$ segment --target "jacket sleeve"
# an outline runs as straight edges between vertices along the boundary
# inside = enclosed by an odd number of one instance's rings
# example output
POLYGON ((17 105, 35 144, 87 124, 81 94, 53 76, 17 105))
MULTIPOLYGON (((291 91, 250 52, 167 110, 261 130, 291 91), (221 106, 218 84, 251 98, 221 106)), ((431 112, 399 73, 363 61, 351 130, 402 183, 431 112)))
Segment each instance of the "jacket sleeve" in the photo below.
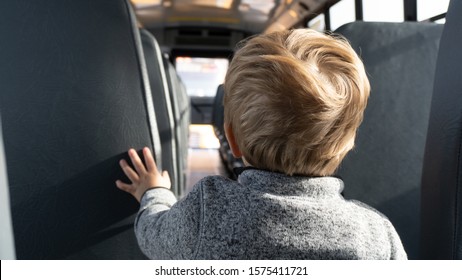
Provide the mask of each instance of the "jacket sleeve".
POLYGON ((147 191, 141 199, 140 209, 135 221, 135 233, 141 250, 149 259, 193 259, 200 239, 201 209, 202 192, 199 183, 186 197, 177 202, 175 196, 170 190, 163 188, 155 188, 147 191))
POLYGON ((387 219, 385 221, 388 231, 391 249, 391 254, 390 259, 393 260, 406 260, 408 259, 400 238, 394 227, 391 222, 387 219))

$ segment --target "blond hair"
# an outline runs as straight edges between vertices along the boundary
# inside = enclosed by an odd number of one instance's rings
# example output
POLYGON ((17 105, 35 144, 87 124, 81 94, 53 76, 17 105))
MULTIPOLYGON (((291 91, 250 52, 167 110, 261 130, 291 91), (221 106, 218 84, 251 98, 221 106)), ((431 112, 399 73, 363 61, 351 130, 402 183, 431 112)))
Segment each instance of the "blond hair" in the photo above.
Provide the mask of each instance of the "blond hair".
POLYGON ((297 29, 257 36, 245 41, 237 51, 230 65, 225 79, 224 92, 225 123, 231 126, 238 146, 246 162, 255 167, 292 175, 326 176, 333 174, 346 154, 353 148, 356 131, 362 120, 370 90, 370 86, 362 62, 346 40, 337 36, 324 34, 308 29, 297 29))

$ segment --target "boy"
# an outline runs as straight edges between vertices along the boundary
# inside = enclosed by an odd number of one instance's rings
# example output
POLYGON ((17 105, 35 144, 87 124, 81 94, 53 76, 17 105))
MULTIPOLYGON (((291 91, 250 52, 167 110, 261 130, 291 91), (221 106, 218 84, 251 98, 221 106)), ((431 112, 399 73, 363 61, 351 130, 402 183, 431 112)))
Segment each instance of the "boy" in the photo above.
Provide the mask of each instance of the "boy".
POLYGON ((132 183, 115 182, 119 188, 132 194, 141 204, 135 225, 135 232, 141 249, 148 257, 156 259, 406 259, 406 254, 397 233, 388 219, 375 210, 359 202, 345 200, 340 194, 343 189, 343 181, 332 176, 347 152, 353 148, 356 131, 362 120, 370 89, 362 62, 345 40, 306 29, 261 35, 247 40, 236 53, 229 67, 224 84, 225 132, 234 156, 242 157, 247 166, 240 175, 237 182, 218 176, 207 177, 198 182, 187 196, 178 202, 170 191, 170 181, 167 173, 159 173, 149 149, 143 149, 146 166, 132 148, 129 152, 135 171, 122 159, 121 167, 132 183))

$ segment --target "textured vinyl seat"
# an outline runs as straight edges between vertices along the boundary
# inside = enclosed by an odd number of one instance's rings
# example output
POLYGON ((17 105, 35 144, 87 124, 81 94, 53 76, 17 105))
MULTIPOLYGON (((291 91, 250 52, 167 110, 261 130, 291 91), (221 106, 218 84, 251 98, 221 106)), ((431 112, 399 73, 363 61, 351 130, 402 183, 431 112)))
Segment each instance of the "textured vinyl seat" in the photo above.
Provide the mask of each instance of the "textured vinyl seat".
POLYGON ((144 257, 138 247, 133 231, 133 215, 138 209, 138 205, 132 197, 116 188, 115 181, 124 177, 119 165, 120 158, 127 157, 126 151, 130 147, 140 148, 147 146, 154 150, 157 161, 162 164, 158 155, 160 144, 155 114, 139 35, 130 5, 124 0, 100 1, 87 0, 71 1, 24 1, 9 0, 0 2, 0 32, 2 39, 0 58, 0 110, 2 115, 3 131, 16 251, 18 259, 49 259, 72 258, 128 259, 144 257))
POLYGON ((177 161, 179 177, 179 184, 178 182, 179 189, 177 195, 181 197, 184 193, 186 185, 187 166, 189 142, 189 126, 191 122, 191 108, 189 96, 187 94, 186 88, 177 73, 172 63, 164 55, 163 62, 166 74, 173 111, 176 135, 176 143, 178 151, 178 159, 177 161))
POLYGON ((422 180, 422 227, 421 250, 423 259, 462 259, 462 74, 462 2, 453 0, 450 4, 440 45, 436 70, 430 118, 425 151, 425 156, 422 180))
POLYGON ((147 66, 149 80, 151 85, 152 99, 154 104, 162 149, 162 158, 163 170, 168 170, 172 183, 172 191, 178 195, 180 187, 179 183, 178 162, 179 155, 178 148, 175 142, 176 135, 173 111, 173 105, 170 97, 169 88, 167 82, 167 78, 163 64, 163 60, 159 45, 153 35, 146 30, 142 29, 140 31, 143 48, 147 66))
POLYGON ((222 161, 228 169, 228 158, 231 162, 232 156, 230 150, 229 144, 225 135, 224 126, 224 105, 223 107, 224 89, 223 84, 221 84, 217 87, 217 91, 214 100, 212 112, 212 126, 213 124, 215 134, 219 141, 220 145, 219 150, 219 154, 222 161))
POLYGON ((221 140, 220 138, 224 137, 224 109, 223 105, 224 91, 223 84, 220 84, 217 89, 216 95, 214 100, 212 114, 212 125, 214 126, 214 130, 217 137, 221 140))
POLYGON ((371 83, 371 92, 363 122, 359 129, 354 150, 349 153, 337 172, 345 181, 345 197, 362 201, 374 207, 386 215, 392 222, 400 235, 409 258, 414 259, 419 258, 420 216, 420 186, 426 137, 438 47, 443 27, 443 25, 406 22, 402 23, 386 23, 357 22, 341 26, 336 32, 346 37, 363 60, 371 83))
POLYGON ((235 175, 233 171, 236 168, 243 167, 244 165, 242 159, 235 158, 232 153, 224 131, 224 108, 223 103, 224 93, 224 89, 223 85, 218 85, 217 92, 214 100, 212 114, 212 123, 216 135, 219 140, 220 144, 219 153, 222 160, 230 175, 230 177, 235 178, 235 175))

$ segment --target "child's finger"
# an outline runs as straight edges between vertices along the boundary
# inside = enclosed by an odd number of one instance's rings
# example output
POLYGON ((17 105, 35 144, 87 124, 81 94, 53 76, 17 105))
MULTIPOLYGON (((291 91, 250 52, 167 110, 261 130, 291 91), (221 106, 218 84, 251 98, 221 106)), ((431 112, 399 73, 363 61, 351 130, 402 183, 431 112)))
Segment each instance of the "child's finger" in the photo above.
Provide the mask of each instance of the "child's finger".
POLYGON ((168 171, 164 170, 162 173, 162 177, 164 177, 164 178, 169 180, 170 182, 170 179, 168 171))
POLYGON ((116 186, 120 189, 128 193, 133 194, 135 190, 135 186, 134 188, 133 186, 122 182, 123 181, 117 180, 116 182, 116 186))
POLYGON ((149 148, 145 147, 143 150, 144 158, 148 172, 154 172, 158 173, 157 168, 155 161, 149 148))
POLYGON ((133 182, 137 182, 139 181, 139 177, 137 173, 128 165, 126 161, 122 159, 120 162, 120 165, 124 173, 129 179, 133 184, 133 182))
POLYGON ((143 163, 137 153, 134 149, 130 149, 129 152, 128 152, 133 165, 138 174, 147 172, 145 167, 143 163))
POLYGON ((167 188, 170 189, 171 187, 171 181, 168 171, 163 171, 162 174, 163 179, 163 183, 162 186, 167 188))

